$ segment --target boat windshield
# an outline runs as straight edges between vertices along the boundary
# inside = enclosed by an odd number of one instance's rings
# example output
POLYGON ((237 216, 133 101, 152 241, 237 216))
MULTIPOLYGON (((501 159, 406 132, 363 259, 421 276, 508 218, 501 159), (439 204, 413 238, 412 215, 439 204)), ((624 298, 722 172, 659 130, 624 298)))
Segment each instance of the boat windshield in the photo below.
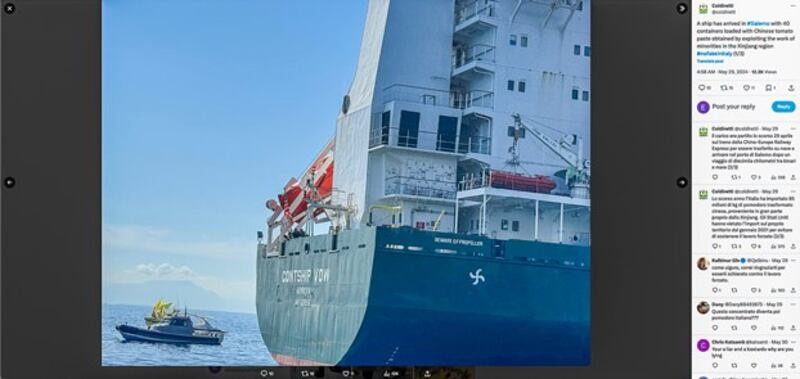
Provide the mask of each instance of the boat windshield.
POLYGON ((190 315, 191 318, 193 322, 196 329, 212 329, 212 327, 209 322, 205 318, 198 316, 194 315, 190 315))
POLYGON ((170 325, 175 326, 189 326, 189 319, 175 318, 171 320, 170 325))

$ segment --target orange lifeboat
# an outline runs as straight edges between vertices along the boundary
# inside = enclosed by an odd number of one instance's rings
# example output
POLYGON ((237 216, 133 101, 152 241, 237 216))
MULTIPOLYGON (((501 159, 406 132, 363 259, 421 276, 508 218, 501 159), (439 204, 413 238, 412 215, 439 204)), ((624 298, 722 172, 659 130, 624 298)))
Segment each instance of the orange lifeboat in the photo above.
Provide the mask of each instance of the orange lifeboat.
POLYGON ((557 185, 555 181, 549 177, 540 175, 530 176, 515 173, 506 171, 492 170, 490 174, 490 179, 491 187, 497 188, 540 193, 550 193, 557 185))
MULTIPOLYGON (((334 143, 332 139, 321 152, 299 180, 291 178, 284 188, 283 193, 278 195, 278 200, 283 210, 285 217, 295 223, 304 223, 307 217, 308 201, 320 203, 329 201, 332 193, 333 181, 333 153, 334 143)), ((316 209, 311 217, 316 217, 325 212, 323 209, 316 209)))

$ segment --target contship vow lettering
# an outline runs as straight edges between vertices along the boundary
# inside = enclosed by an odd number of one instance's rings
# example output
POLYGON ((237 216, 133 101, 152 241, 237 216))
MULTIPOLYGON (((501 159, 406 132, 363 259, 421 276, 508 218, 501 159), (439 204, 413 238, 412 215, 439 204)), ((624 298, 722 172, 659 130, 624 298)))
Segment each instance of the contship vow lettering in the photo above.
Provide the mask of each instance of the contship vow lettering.
POLYGON ((281 274, 281 279, 282 283, 307 283, 311 282, 320 283, 325 283, 329 282, 330 276, 330 270, 326 268, 319 269, 313 269, 283 270, 281 274))

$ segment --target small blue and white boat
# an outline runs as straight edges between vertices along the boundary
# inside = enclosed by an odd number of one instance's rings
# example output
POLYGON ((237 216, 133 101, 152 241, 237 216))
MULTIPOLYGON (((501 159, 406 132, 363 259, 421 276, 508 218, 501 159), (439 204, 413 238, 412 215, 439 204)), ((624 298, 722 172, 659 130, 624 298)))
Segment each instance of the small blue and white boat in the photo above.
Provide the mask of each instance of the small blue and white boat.
POLYGON ((225 332, 215 328, 203 317, 185 313, 184 315, 169 316, 162 321, 145 328, 138 327, 125 324, 116 326, 116 330, 120 332, 125 341, 130 341, 173 344, 182 345, 198 344, 209 345, 220 345, 224 338, 225 332))

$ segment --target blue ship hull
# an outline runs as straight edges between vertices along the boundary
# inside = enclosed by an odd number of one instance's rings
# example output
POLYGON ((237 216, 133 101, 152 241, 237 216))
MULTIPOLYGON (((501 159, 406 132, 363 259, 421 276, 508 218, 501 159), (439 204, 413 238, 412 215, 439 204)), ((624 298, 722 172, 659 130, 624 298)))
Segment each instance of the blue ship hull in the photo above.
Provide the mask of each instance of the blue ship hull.
POLYGON ((318 236, 287 241, 278 257, 259 256, 257 305, 260 327, 265 343, 278 362, 285 364, 316 364, 354 366, 394 365, 403 366, 420 365, 443 366, 476 365, 498 366, 517 365, 589 365, 590 267, 588 247, 513 240, 499 241, 483 237, 395 228, 377 227, 342 232, 337 236, 318 236))

